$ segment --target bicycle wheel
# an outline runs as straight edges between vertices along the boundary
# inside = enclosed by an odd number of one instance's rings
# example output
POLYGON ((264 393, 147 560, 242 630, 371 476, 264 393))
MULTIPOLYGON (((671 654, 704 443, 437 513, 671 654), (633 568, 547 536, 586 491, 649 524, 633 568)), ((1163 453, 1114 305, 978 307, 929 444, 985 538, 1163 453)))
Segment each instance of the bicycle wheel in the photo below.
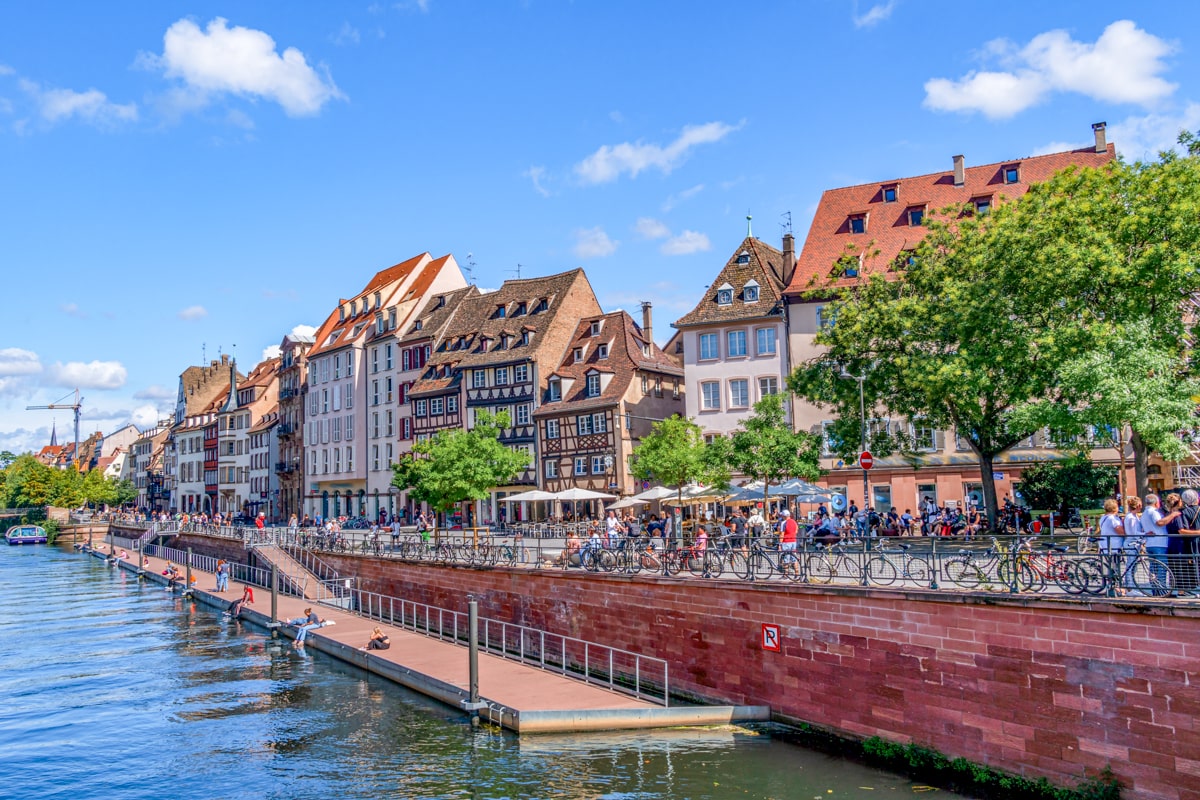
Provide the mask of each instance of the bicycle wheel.
POLYGON ((1145 595, 1159 597, 1164 596, 1172 592, 1175 586, 1174 574, 1167 565, 1164 557, 1139 555, 1134 561, 1130 568, 1133 587, 1145 595))
POLYGON ((808 557, 805 570, 809 583, 828 584, 836 577, 837 571, 833 561, 823 554, 813 554, 808 557))
POLYGON ((720 554, 713 552, 705 552, 703 559, 703 573, 706 577, 713 578, 717 578, 721 576, 724 570, 724 561, 720 554))
POLYGON ((943 573, 950 582, 961 588, 970 590, 978 587, 984 577, 981 571, 972 559, 964 556, 950 559, 943 563, 943 573))
POLYGON ((644 554, 636 552, 631 549, 627 549, 621 552, 618 565, 621 572, 627 574, 636 574, 641 570, 643 562, 644 554))
MULTIPOLYGON (((1028 562, 1022 560, 1017 562, 1015 573, 1018 592, 1041 591, 1045 586, 1044 579, 1034 571, 1028 562)), ((1011 561, 1006 559, 998 565, 997 574, 1000 581, 1010 588, 1013 584, 1013 565, 1011 561)))
POLYGON ((728 561, 728 568, 735 576, 743 580, 749 580, 755 577, 748 555, 738 550, 731 552, 728 561))
POLYGON ((924 586, 929 586, 931 570, 929 563, 924 558, 918 557, 909 557, 905 562, 899 577, 906 582, 912 582, 924 586))
POLYGON ((753 580, 765 580, 770 578, 776 572, 776 565, 768 555, 762 552, 754 552, 749 557, 749 567, 753 574, 753 580))
POLYGON ((602 549, 597 556, 597 560, 599 564, 599 568, 606 573, 611 573, 617 568, 617 558, 613 551, 606 549, 602 549))
POLYGON ((663 557, 664 571, 667 575, 677 576, 683 568, 682 557, 678 550, 671 550, 664 553, 663 557))
POLYGON ((638 560, 639 564, 638 568, 647 570, 651 572, 657 572, 662 570, 663 564, 657 553, 646 551, 639 554, 638 560))
POLYGON ((783 577, 793 582, 800 581, 804 576, 804 571, 802 563, 800 559, 795 553, 790 552, 786 552, 781 555, 779 563, 779 570, 783 577))
POLYGON ((1096 553, 1098 550, 1097 541, 1085 531, 1082 535, 1078 536, 1076 546, 1077 552, 1082 555, 1096 553))
POLYGON ((866 568, 868 581, 873 584, 883 586, 893 585, 897 578, 897 571, 894 564, 885 556, 876 556, 867 561, 866 568))
POLYGON ((1107 572, 1103 560, 1097 556, 1078 559, 1074 562, 1072 572, 1076 593, 1082 594, 1097 595, 1103 594, 1107 590, 1108 584, 1107 572))
POLYGON ((687 567, 690 573, 694 576, 702 576, 706 573, 705 561, 707 553, 700 554, 690 553, 686 556, 687 567))

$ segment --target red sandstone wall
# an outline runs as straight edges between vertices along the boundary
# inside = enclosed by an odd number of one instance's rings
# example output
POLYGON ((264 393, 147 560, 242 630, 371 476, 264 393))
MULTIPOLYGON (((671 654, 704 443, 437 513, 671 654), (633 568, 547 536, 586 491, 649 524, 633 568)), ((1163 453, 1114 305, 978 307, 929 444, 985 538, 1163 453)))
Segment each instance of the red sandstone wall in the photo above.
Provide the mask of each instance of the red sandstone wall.
POLYGON ((1086 605, 1043 598, 967 598, 960 595, 712 581, 597 575, 556 570, 481 570, 405 564, 348 556, 322 556, 346 576, 358 576, 365 589, 463 611, 469 594, 477 596, 482 614, 668 659, 673 687, 713 700, 739 704, 768 704, 784 718, 806 721, 850 735, 919 743, 1004 770, 1069 785, 1109 764, 1127 787, 1125 797, 1200 800, 1200 609, 1145 609, 1102 602, 1086 605), (783 630, 782 653, 764 651, 759 644, 762 623, 778 624, 783 630))

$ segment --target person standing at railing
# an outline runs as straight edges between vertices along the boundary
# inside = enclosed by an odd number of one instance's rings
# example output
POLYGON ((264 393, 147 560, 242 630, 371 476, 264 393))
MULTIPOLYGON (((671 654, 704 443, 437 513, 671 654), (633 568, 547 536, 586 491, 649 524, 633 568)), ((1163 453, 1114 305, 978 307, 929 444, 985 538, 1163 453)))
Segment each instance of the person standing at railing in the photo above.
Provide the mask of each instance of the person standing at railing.
POLYGON ((1167 552, 1168 540, 1168 532, 1162 523, 1163 515, 1160 498, 1157 494, 1148 494, 1144 500, 1145 508, 1141 516, 1141 525, 1146 538, 1146 552, 1150 557, 1152 571, 1159 585, 1163 585, 1166 580, 1166 571, 1165 556, 1167 552))
POLYGON ((216 570, 216 592, 223 592, 228 589, 229 571, 229 566, 225 560, 218 560, 216 570))

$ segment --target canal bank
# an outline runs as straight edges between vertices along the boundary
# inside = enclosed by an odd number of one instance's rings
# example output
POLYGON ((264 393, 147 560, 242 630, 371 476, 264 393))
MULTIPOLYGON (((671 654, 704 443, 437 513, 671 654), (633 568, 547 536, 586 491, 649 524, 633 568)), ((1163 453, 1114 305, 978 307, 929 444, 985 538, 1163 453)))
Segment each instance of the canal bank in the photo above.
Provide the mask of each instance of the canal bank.
POLYGON ((1043 777, 1060 786, 1072 786, 1110 766, 1132 796, 1180 800, 1200 799, 1200 611, 1178 604, 938 593, 870 588, 756 584, 504 568, 477 569, 323 553, 340 572, 376 592, 449 606, 472 594, 488 616, 569 634, 582 632, 614 646, 663 658, 671 664, 674 690, 701 701, 734 704, 770 704, 776 720, 819 728, 859 742, 874 737, 902 745, 915 745, 1035 781, 1043 777), (779 630, 778 651, 763 648, 764 625, 779 630))

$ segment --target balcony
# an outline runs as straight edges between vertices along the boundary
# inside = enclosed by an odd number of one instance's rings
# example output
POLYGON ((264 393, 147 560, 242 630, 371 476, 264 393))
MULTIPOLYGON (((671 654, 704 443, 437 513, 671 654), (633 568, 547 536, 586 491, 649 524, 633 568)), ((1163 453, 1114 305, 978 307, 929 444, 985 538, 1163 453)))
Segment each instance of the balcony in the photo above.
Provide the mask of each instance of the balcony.
POLYGON ((280 423, 276 428, 276 434, 281 437, 289 435, 294 432, 294 426, 289 423, 280 423))
POLYGON ((288 474, 293 472, 298 468, 294 465, 286 462, 277 462, 275 465, 275 472, 281 474, 288 474))

